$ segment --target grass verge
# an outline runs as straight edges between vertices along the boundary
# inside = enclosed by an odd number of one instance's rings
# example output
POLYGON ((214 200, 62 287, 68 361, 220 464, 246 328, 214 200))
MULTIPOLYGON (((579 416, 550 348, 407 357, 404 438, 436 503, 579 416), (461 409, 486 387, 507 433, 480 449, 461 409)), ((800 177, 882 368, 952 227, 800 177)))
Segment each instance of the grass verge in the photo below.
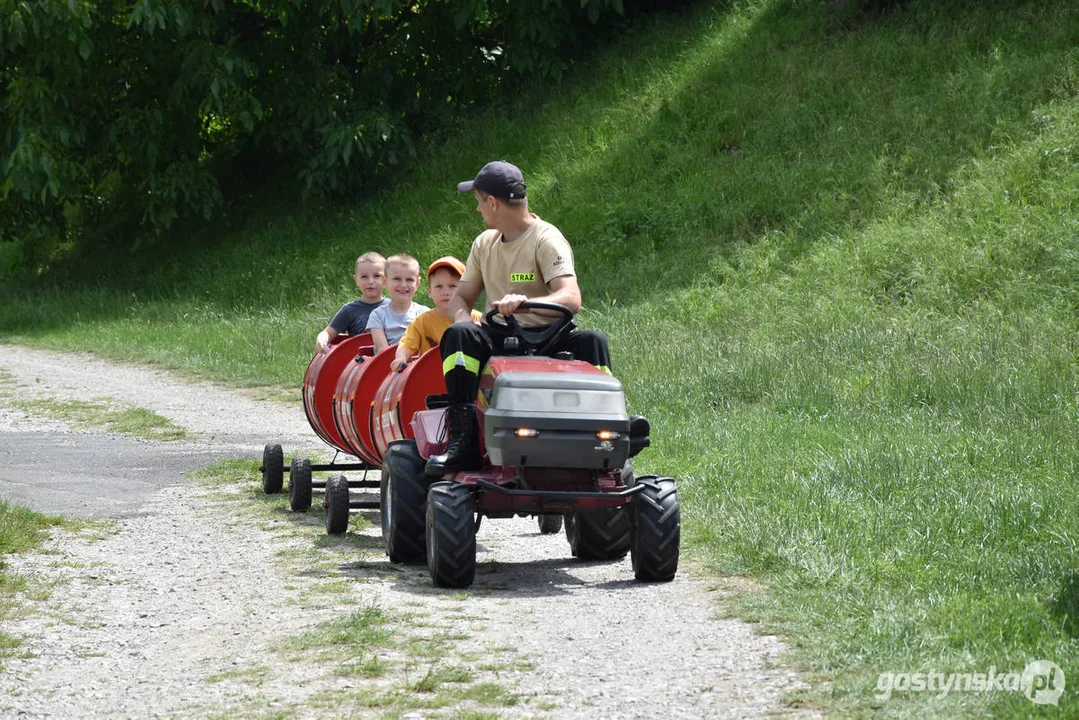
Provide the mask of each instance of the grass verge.
MULTIPOLYGON (((44 515, 0 499, 0 625, 18 616, 21 611, 18 596, 27 590, 27 579, 12 571, 7 561, 8 556, 37 548, 44 540, 49 528, 65 523, 62 519, 44 515)), ((19 638, 0 630, 0 670, 4 657, 17 650, 21 643, 19 638)))
POLYGON ((8 403, 13 407, 32 415, 44 416, 61 420, 76 428, 85 429, 103 429, 109 432, 156 441, 176 441, 190 438, 188 432, 168 419, 149 410, 126 404, 118 405, 111 401, 80 401, 45 399, 31 400, 18 400, 8 403))
POLYGON ((78 429, 103 429, 110 432, 151 440, 164 441, 184 440, 190 437, 188 432, 170 420, 147 409, 111 400, 74 401, 51 398, 26 398, 20 390, 14 377, 0 370, 0 396, 8 407, 31 416, 54 418, 78 429))

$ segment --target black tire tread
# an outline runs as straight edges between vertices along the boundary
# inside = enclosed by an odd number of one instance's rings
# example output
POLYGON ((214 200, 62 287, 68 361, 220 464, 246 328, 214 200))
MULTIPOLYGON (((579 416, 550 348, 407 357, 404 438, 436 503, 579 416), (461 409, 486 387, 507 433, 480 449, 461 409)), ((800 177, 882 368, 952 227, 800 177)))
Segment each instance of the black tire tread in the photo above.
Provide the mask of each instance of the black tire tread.
POLYGON ((344 475, 333 475, 327 479, 323 503, 325 517, 326 533, 332 535, 340 535, 346 533, 348 527, 350 508, 349 489, 347 479, 344 475))
POLYGON ((310 461, 307 457, 297 456, 291 460, 289 475, 289 497, 290 509, 295 512, 306 512, 310 509, 312 502, 312 474, 310 461))
POLYGON ((669 478, 648 478, 637 481, 646 488, 636 495, 633 504, 633 538, 631 554, 635 577, 640 582, 667 582, 673 579, 678 568, 680 538, 680 507, 675 482, 669 478))
POLYGON ((571 513, 567 518, 567 534, 573 555, 583 561, 610 561, 622 559, 629 552, 631 543, 630 530, 630 521, 625 507, 571 513))
POLYGON ((264 446, 263 459, 261 469, 263 490, 265 494, 273 494, 280 493, 283 488, 283 474, 284 470, 283 453, 281 446, 277 444, 267 444, 264 446))
POLYGON ((425 462, 419 454, 414 440, 391 443, 383 459, 380 493, 383 534, 387 554, 392 563, 423 562, 426 554, 425 530, 426 521, 427 485, 425 478, 425 462), (386 512, 386 493, 392 493, 390 500, 390 513, 386 512))
POLYGON ((546 535, 552 534, 556 534, 561 531, 563 524, 563 519, 562 515, 557 514, 537 515, 539 532, 546 535))
POLYGON ((462 588, 470 586, 474 581, 476 565, 476 531, 472 493, 469 487, 452 481, 442 481, 432 485, 428 495, 427 518, 427 550, 429 571, 433 582, 437 587, 452 588, 462 588))

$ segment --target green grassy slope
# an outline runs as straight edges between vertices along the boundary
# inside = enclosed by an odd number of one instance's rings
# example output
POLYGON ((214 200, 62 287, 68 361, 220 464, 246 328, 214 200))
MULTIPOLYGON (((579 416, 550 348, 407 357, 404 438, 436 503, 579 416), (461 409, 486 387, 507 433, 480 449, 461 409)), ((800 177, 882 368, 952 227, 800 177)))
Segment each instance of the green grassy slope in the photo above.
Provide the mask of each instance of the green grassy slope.
POLYGON ((245 227, 181 240, 111 271, 91 270, 42 287, 4 293, 0 337, 160 362, 238 383, 298 385, 318 331, 355 289, 349 289, 351 260, 363 250, 463 257, 480 224, 473 202, 453 189, 488 159, 509 158, 525 169, 534 211, 558 224, 574 244, 586 303, 581 324, 606 329, 633 407, 652 418, 655 446, 642 455, 639 470, 675 475, 681 484, 687 545, 721 571, 759 577, 769 590, 740 600, 739 612, 787 633, 818 689, 801 700, 839 712, 880 716, 1079 715, 1079 704, 1066 691, 1058 706, 1033 704, 1022 692, 898 692, 875 700, 879 673, 1022 671, 1034 659, 1052 660, 1079 684, 1079 571, 1075 493, 1079 452, 1079 8, 1068 2, 912 2, 874 19, 841 18, 826 2, 720 2, 642 27, 559 88, 539 88, 466 121, 447 144, 428 149, 410 178, 378 199, 338 213, 283 212, 245 227))

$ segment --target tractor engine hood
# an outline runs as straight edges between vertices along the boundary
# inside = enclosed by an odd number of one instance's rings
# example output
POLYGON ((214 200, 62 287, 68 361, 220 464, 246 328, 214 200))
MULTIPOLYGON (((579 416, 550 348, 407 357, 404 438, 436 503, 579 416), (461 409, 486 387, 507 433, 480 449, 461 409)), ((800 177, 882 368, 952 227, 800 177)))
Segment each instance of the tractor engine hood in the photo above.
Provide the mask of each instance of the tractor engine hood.
POLYGON ((616 378, 600 373, 539 372, 522 370, 497 373, 491 389, 484 427, 485 443, 490 460, 495 466, 552 467, 606 470, 622 468, 630 455, 630 420, 627 414, 623 386, 616 378))

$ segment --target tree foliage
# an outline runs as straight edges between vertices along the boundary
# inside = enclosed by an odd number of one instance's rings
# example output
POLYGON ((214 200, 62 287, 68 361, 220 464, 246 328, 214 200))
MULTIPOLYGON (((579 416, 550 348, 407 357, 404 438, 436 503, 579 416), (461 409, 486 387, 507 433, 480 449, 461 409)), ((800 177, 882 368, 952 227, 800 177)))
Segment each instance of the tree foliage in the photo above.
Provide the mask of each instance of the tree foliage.
POLYGON ((369 179, 411 157, 419 135, 442 125, 463 107, 479 102, 507 77, 527 75, 558 78, 566 66, 565 49, 582 46, 598 25, 611 24, 624 13, 622 0, 149 0, 0 0, 0 82, 3 88, 0 145, 3 209, 0 213, 0 274, 18 265, 37 266, 61 243, 104 242, 111 236, 161 231, 188 217, 210 217, 221 208, 231 187, 253 180, 287 183, 319 197, 355 190, 369 179))

